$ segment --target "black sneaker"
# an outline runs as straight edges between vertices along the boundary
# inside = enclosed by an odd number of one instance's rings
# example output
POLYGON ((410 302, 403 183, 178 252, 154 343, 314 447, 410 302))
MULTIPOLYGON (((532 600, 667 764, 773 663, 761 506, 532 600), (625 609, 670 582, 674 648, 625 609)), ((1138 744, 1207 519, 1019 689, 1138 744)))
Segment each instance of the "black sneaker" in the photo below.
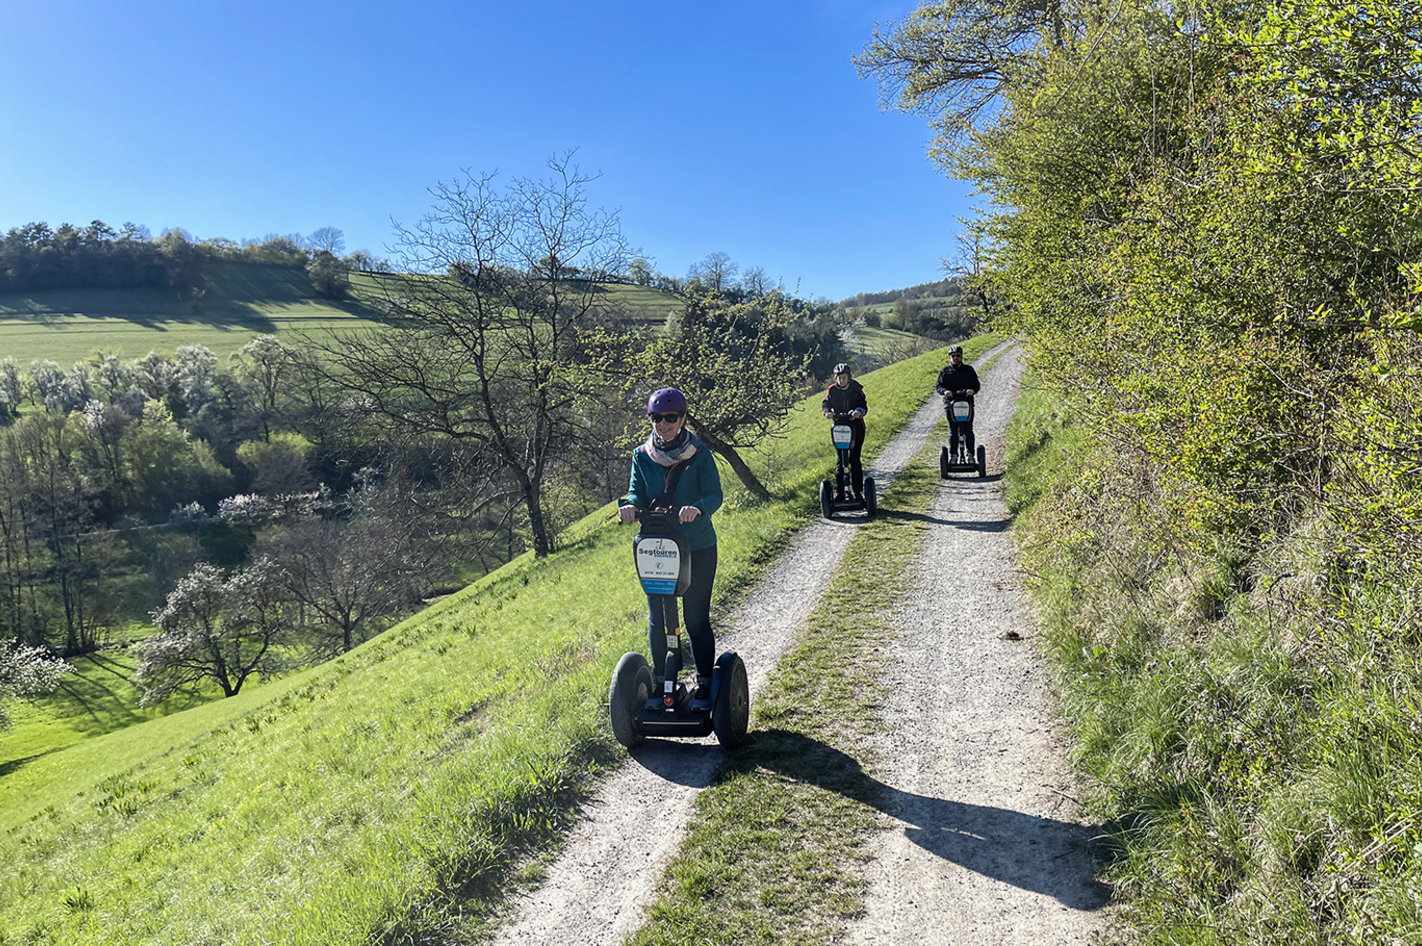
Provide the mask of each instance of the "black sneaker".
POLYGON ((710 681, 705 678, 698 678, 698 685, 693 694, 692 708, 695 710, 706 710, 711 708, 711 702, 710 681))

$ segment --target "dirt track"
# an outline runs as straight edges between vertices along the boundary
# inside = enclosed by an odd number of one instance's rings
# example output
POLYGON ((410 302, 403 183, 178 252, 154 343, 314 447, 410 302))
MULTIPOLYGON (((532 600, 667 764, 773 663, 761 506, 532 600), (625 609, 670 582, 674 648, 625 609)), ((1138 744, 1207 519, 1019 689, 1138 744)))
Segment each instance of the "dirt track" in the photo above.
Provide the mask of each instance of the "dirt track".
MULTIPOLYGON (((1075 793, 1044 705, 1044 675, 1027 640, 1034 632, 1010 566, 1005 510, 996 476, 964 476, 941 483, 930 517, 930 531, 923 562, 903 588, 901 634, 888 713, 914 725, 892 725, 879 748, 884 762, 870 772, 886 786, 884 811, 891 825, 879 839, 865 916, 851 932, 860 943, 1027 943, 1031 946, 1086 942, 1104 927, 1105 892, 1092 883, 1091 828, 1079 825, 1068 797, 1075 793), (1004 640, 1010 630, 1024 640, 1004 640)), ((704 742, 654 740, 601 785, 542 885, 522 898, 495 943, 617 944, 640 925, 660 873, 681 842, 681 833, 649 834, 646 824, 685 825, 699 789, 708 785, 722 757, 704 742)), ((752 699, 830 578, 856 527, 852 522, 818 520, 801 531, 786 556, 727 623, 717 643, 740 653, 749 670, 752 699)), ((984 377, 975 426, 979 442, 989 444, 989 472, 1000 469, 1000 441, 1015 402, 1021 367, 1015 350, 1004 344, 978 360, 979 367, 1005 351, 984 377)), ((943 415, 939 400, 932 397, 869 468, 881 492, 926 442, 943 415)))

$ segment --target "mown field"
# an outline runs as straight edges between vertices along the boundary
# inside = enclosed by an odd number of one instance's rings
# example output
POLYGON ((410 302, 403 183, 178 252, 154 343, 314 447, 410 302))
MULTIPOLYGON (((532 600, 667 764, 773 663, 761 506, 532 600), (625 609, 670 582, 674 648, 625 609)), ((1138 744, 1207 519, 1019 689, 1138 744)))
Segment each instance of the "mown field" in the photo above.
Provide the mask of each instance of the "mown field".
MULTIPOLYGON (((0 293, 0 357, 11 356, 23 367, 36 359, 51 359, 65 368, 99 350, 130 360, 153 350, 171 352, 184 345, 204 344, 223 362, 256 335, 355 329, 379 319, 382 292, 376 274, 353 273, 349 297, 338 301, 317 297, 303 269, 264 264, 212 263, 208 271, 206 289, 199 298, 183 297, 170 288, 48 290, 22 293, 0 293)), ((677 304, 675 297, 649 287, 609 286, 610 296, 641 320, 662 321, 677 304)))
MULTIPOLYGON (((128 943, 215 942, 341 943, 419 939, 479 920, 489 895, 507 881, 521 854, 552 842, 590 777, 621 759, 604 722, 607 677, 618 655, 645 642, 643 601, 629 570, 630 531, 613 526, 610 506, 584 521, 576 541, 543 561, 518 560, 334 662, 216 702, 82 741, 15 767, 0 779, 0 942, 128 943)), ((833 460, 815 394, 756 462, 778 498, 754 506, 726 471, 727 504, 716 517, 721 553, 717 608, 721 612, 773 560, 795 528, 814 513, 814 485, 833 460)), ((863 376, 873 410, 865 454, 876 454, 929 392, 942 359, 932 353, 863 376)))

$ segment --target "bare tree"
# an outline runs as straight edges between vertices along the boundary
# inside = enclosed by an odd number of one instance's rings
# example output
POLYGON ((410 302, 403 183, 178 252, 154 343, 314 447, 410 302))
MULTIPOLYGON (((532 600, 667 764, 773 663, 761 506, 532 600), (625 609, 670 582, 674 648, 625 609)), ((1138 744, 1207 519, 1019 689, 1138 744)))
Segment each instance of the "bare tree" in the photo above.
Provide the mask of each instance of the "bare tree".
POLYGON ((1038 44, 1063 45, 1073 24, 1068 22, 1066 9, 1061 0, 927 0, 900 22, 875 27, 872 37, 854 61, 862 78, 878 78, 883 106, 927 116, 938 132, 929 153, 942 164, 952 166, 956 144, 985 116, 991 118, 1004 90, 1039 64, 1034 54, 1038 44))
POLYGON ((992 242, 985 221, 980 218, 954 217, 963 228, 955 236, 957 247, 954 254, 941 260, 940 267, 947 274, 961 279, 970 292, 977 297, 982 309, 982 317, 985 322, 990 316, 991 299, 990 290, 992 242))
POLYGON ((339 228, 329 226, 316 229, 305 241, 310 249, 319 252, 323 251, 338 256, 344 251, 346 244, 343 232, 339 228))
POLYGON ((614 305, 601 283, 623 274, 632 255, 622 236, 617 215, 588 207, 586 189, 593 179, 571 164, 571 153, 549 161, 551 180, 516 178, 501 192, 490 174, 435 186, 436 209, 412 228, 396 227, 409 275, 383 277, 390 327, 367 333, 351 333, 315 343, 336 363, 327 380, 340 385, 369 419, 392 435, 451 438, 473 443, 515 483, 527 515, 533 551, 541 557, 554 547, 546 517, 544 483, 552 465, 578 442, 581 426, 574 402, 582 385, 580 334, 587 325, 601 321, 614 305))
POLYGON ((763 267, 756 266, 747 270, 742 276, 740 283, 741 287, 752 296, 761 296, 769 294, 774 286, 763 267))
POLYGON ((397 497, 369 487, 358 490, 353 500, 357 512, 349 521, 315 518, 262 538, 258 548, 281 564, 280 581, 288 598, 302 606, 308 615, 303 621, 319 654, 344 653, 382 628, 389 619, 409 611, 431 585, 433 561, 421 539, 419 518, 397 497))
POLYGON ((717 251, 708 254, 705 258, 691 267, 689 273, 689 278, 698 278, 704 286, 716 292, 720 292, 729 287, 739 268, 725 252, 717 251))

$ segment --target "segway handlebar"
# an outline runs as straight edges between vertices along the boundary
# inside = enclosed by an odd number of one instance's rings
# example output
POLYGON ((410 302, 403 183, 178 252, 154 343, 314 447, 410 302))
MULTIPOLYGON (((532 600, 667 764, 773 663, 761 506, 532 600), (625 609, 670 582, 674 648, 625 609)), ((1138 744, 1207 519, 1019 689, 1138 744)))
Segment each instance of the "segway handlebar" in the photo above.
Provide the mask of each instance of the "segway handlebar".
MULTIPOLYGON (((679 525, 679 517, 682 506, 674 506, 662 508, 644 508, 633 505, 636 516, 631 522, 650 522, 655 523, 659 522, 674 525, 679 525)), ((624 503, 621 505, 632 505, 624 503)))
POLYGON ((863 417, 852 412, 847 413, 834 413, 831 419, 834 424, 838 425, 851 424, 863 417))

